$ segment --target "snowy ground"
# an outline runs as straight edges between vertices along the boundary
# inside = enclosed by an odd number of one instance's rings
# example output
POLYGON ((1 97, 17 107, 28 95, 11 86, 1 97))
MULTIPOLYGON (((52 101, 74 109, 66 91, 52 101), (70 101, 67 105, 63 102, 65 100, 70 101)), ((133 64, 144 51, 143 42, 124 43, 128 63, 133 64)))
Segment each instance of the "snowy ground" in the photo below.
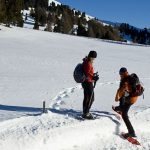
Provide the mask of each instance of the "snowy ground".
POLYGON ((117 150, 134 150, 141 149, 150 150, 150 103, 149 99, 150 95, 150 70, 149 66, 150 62, 150 47, 127 45, 106 42, 96 39, 86 38, 46 32, 36 31, 30 29, 14 28, 6 28, 0 25, 0 112, 0 150, 46 150, 50 149, 57 150, 117 150), (123 66, 127 67, 130 73, 134 72, 138 74, 145 87, 145 99, 139 98, 138 102, 132 108, 129 114, 139 140, 142 146, 135 146, 122 139, 117 135, 122 131, 127 132, 126 128, 122 120, 118 120, 111 109, 112 104, 118 105, 114 101, 115 92, 119 84, 119 79, 118 70, 123 66), (99 118, 92 121, 82 121, 75 118, 82 112, 82 106, 83 92, 81 86, 75 83, 72 76, 74 68, 78 62, 82 62, 82 58, 86 56, 90 50, 96 50, 98 53, 98 57, 95 62, 95 71, 99 71, 100 78, 95 90, 95 101, 91 111, 99 118), (42 101, 46 101, 46 105, 48 109, 48 114, 41 114, 42 101))

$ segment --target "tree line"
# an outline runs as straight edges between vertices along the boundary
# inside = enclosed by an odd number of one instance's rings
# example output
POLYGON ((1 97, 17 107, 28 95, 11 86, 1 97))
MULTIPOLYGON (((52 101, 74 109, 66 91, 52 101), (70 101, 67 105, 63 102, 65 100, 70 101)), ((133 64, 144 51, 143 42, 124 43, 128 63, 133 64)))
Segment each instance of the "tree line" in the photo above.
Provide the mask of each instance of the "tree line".
POLYGON ((13 25, 22 27, 23 25, 23 21, 21 11, 24 7, 24 1, 22 0, 0 0, 0 22, 7 24, 5 25, 9 27, 11 23, 12 25, 13 23, 13 25))
POLYGON ((131 36, 130 37, 134 43, 146 44, 150 45, 150 33, 148 29, 146 28, 142 29, 138 29, 134 27, 129 25, 130 24, 124 23, 122 23, 118 28, 120 32, 122 35, 122 36, 125 35, 131 36))
POLYGON ((103 24, 97 19, 96 18, 88 20, 86 17, 86 16, 85 12, 78 11, 74 9, 71 9, 69 6, 65 5, 54 5, 56 4, 52 2, 50 6, 41 5, 37 5, 35 8, 35 15, 34 13, 35 18, 35 22, 34 29, 39 29, 39 26, 43 26, 47 25, 45 30, 48 31, 52 32, 56 32, 60 33, 69 34, 81 36, 91 37, 104 39, 115 40, 121 40, 120 35, 117 33, 119 32, 117 28, 116 29, 111 26, 103 26, 103 24))
MULTIPOLYGON (((10 24, 12 24, 16 26, 23 27, 23 23, 24 23, 22 16, 21 10, 25 9, 28 10, 30 6, 30 14, 34 19, 35 20, 34 29, 39 29, 39 26, 43 26, 45 27, 45 31, 62 33, 80 36, 90 37, 104 39, 120 41, 124 41, 124 35, 128 35, 132 40, 133 42, 143 44, 150 44, 150 33, 148 29, 146 29, 140 30, 125 23, 122 24, 114 27, 110 26, 112 25, 106 26, 104 26, 101 21, 100 22, 97 18, 89 19, 88 19, 85 12, 83 12, 73 9, 66 5, 56 5, 53 1, 49 7, 48 0, 0 0, 0 22, 1 22, 7 25, 5 26, 10 26, 10 24)), ((27 20, 27 15, 26 18, 27 20)))

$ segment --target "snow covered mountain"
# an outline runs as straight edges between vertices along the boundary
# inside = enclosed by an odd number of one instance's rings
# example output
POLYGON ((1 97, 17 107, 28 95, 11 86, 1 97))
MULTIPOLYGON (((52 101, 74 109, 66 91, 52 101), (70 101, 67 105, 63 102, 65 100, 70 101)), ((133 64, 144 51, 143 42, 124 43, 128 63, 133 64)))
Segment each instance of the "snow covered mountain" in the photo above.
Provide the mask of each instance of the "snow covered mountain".
MULTIPOLYGON (((101 20, 99 17, 100 20, 99 20, 103 25, 110 26, 108 25, 114 26, 118 26, 122 23, 109 21, 105 20, 101 20)), ((49 4, 51 4, 53 2, 57 5, 61 5, 61 3, 55 0, 49 0, 49 4)), ((95 18, 96 17, 86 14, 86 16, 87 20, 95 18)), ((137 27, 134 28, 139 29, 137 27)))
POLYGON ((44 15, 39 9, 38 14, 39 18, 35 18, 34 10, 32 9, 27 11, 25 9, 23 12, 24 23, 23 27, 28 28, 47 31, 51 32, 55 32, 69 34, 81 36, 93 37, 103 39, 107 39, 119 41, 123 41, 129 43, 134 43, 145 44, 149 45, 150 43, 150 34, 148 30, 142 29, 137 28, 125 23, 116 23, 99 19, 86 14, 85 12, 81 12, 80 10, 73 9, 68 6, 64 4, 63 5, 57 1, 50 0, 49 3, 49 10, 46 16, 46 12, 44 15), (37 24, 37 21, 35 24, 35 20, 40 20, 37 24), (30 10, 32 10, 32 15, 30 15, 30 10), (51 5, 52 2, 56 3, 54 4, 56 5, 51 5), (61 5, 62 6, 57 7, 57 5, 61 5), (54 13, 50 12, 52 11, 56 11, 54 13))
POLYGON ((150 149, 150 130, 150 103, 149 99, 150 95, 150 70, 148 66, 150 62, 150 48, 148 47, 112 43, 96 39, 79 37, 55 33, 45 32, 21 28, 7 28, 0 25, 0 111, 0 150, 50 150, 101 150, 108 149, 125 150, 150 149), (139 98, 138 102, 132 107, 129 114, 141 146, 135 146, 120 138, 119 133, 123 131, 127 131, 123 121, 117 119, 115 114, 111 109, 112 104, 117 105, 114 101, 115 93, 119 85, 119 79, 118 70, 123 66, 127 67, 130 73, 134 72, 138 74, 145 87, 145 99, 139 98), (86 56, 90 50, 97 50, 98 56, 94 63, 95 71, 99 71, 100 78, 95 89, 95 101, 91 110, 93 114, 97 116, 97 120, 87 121, 78 120, 77 116, 82 113, 82 106, 83 92, 80 84, 76 84, 73 78, 73 70, 77 63, 82 62, 82 58, 86 56), (41 114, 42 101, 46 101, 46 106, 48 109, 48 114, 41 114))

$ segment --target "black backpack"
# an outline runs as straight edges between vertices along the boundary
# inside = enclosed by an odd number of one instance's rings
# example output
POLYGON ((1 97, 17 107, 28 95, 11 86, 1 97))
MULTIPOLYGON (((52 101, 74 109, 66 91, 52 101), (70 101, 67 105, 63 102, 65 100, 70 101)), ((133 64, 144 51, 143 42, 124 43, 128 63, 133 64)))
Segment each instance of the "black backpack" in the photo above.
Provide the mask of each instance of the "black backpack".
POLYGON ((134 73, 133 72, 130 76, 130 80, 132 91, 132 96, 139 96, 143 95, 143 99, 144 97, 144 88, 140 81, 138 76, 134 73))
POLYGON ((80 63, 75 67, 73 75, 74 79, 77 83, 83 83, 86 79, 86 77, 83 70, 83 65, 84 64, 80 63))

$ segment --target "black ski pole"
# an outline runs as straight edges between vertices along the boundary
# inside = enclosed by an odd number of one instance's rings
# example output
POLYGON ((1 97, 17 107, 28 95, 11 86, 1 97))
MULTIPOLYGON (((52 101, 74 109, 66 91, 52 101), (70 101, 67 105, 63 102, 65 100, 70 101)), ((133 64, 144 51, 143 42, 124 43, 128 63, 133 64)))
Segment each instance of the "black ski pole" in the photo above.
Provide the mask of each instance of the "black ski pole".
POLYGON ((94 89, 96 85, 96 81, 95 80, 92 92, 89 103, 88 108, 88 110, 91 104, 91 101, 94 93, 94 89))
POLYGON ((96 80, 94 83, 94 89, 96 85, 96 80))

